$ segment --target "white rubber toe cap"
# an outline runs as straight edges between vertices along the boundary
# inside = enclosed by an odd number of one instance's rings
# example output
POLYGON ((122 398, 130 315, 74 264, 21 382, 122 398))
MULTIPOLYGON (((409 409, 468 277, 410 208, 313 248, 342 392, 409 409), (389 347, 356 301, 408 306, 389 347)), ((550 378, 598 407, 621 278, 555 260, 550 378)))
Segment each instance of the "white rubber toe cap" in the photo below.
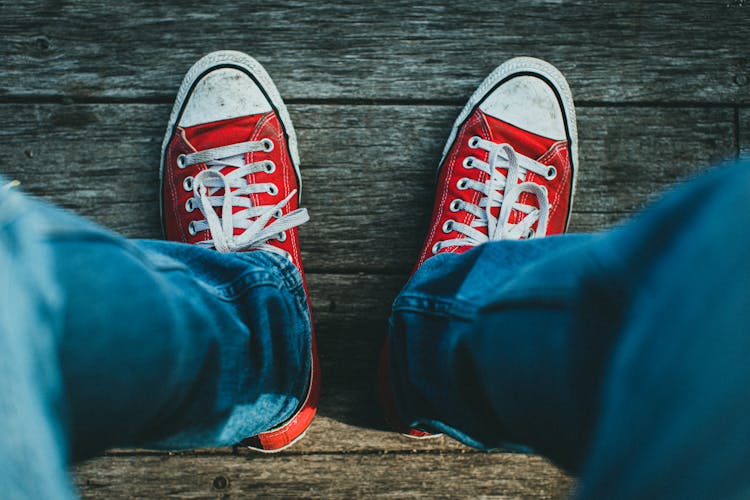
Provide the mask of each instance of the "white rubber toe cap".
POLYGON ((197 82, 188 99, 178 124, 181 128, 244 116, 270 112, 272 108, 270 102, 255 82, 245 72, 232 68, 218 68, 208 73, 197 82))
POLYGON ((495 89, 480 105, 481 112, 535 134, 555 140, 565 140, 566 136, 563 111, 553 90, 547 82, 535 76, 521 75, 512 78, 495 89))

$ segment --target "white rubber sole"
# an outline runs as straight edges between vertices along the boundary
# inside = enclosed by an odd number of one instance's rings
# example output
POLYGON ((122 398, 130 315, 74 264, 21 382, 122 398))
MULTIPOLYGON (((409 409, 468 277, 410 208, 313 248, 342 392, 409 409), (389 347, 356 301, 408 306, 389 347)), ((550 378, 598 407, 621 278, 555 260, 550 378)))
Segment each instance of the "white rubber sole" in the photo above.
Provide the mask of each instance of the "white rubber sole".
MULTIPOLYGON (((502 82, 514 75, 528 74, 540 76, 551 85, 559 97, 569 137, 572 167, 572 185, 570 207, 572 207, 575 195, 579 167, 578 154, 578 137, 575 110, 571 91, 566 79, 558 69, 545 61, 530 57, 517 57, 509 60, 499 66, 488 75, 473 94, 455 121, 448 140, 445 145, 439 166, 442 165, 456 138, 459 129, 484 99, 502 82)), ((569 226, 570 217, 566 220, 569 226)))
POLYGON ((400 435, 410 439, 417 440, 417 441, 424 440, 428 440, 438 438, 443 436, 445 434, 441 433, 433 434, 432 433, 424 436, 415 436, 403 433, 400 433, 400 435))
POLYGON ((302 185, 297 137, 287 108, 271 78, 261 64, 252 57, 239 51, 224 50, 210 53, 200 59, 189 69, 180 86, 172 109, 164 138, 162 144, 160 166, 160 213, 163 226, 163 179, 166 153, 185 102, 198 79, 214 68, 227 67, 233 67, 243 70, 251 75, 268 98, 273 108, 277 111, 288 138, 288 147, 291 160, 298 180, 298 196, 301 201, 302 185))
POLYGON ((271 449, 266 449, 245 445, 243 446, 250 450, 264 454, 270 455, 284 451, 291 447, 304 438, 306 434, 309 427, 300 434, 287 444, 279 448, 271 449))

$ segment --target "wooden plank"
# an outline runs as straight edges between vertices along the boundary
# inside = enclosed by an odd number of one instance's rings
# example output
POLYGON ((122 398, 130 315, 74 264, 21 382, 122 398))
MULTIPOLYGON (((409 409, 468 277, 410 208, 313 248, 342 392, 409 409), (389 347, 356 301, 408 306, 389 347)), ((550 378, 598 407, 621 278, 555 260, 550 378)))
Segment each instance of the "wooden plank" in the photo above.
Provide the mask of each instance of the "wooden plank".
MULTIPOLYGON (((368 415, 363 409, 375 406, 373 394, 360 391, 344 390, 340 387, 324 386, 320 412, 309 428, 304 438, 289 449, 289 453, 297 454, 369 453, 389 453, 394 452, 417 453, 427 453, 455 451, 460 452, 470 452, 470 448, 444 435, 429 439, 417 440, 403 436, 388 429, 369 427, 374 424, 368 421, 368 415), (341 408, 347 408, 349 413, 353 413, 356 407, 357 415, 353 418, 349 415, 342 415, 341 408), (363 393, 367 398, 360 397, 363 393)), ((254 455, 254 451, 237 447, 234 453, 254 455)), ((380 419, 380 409, 376 409, 377 418, 380 419)))
MULTIPOLYGON (((301 228, 305 263, 310 271, 331 272, 350 271, 407 272, 419 248, 431 209, 436 166, 458 106, 293 105, 290 110, 299 130, 303 168, 303 201, 311 212, 312 221, 301 228)), ((127 104, 64 105, 0 104, 5 126, 0 133, 7 154, 0 158, 0 172, 21 180, 28 191, 73 209, 131 237, 161 238, 158 219, 158 166, 161 137, 170 108, 166 105, 127 104)), ((573 221, 574 230, 593 230, 612 225, 622 214, 632 213, 676 181, 736 153, 733 109, 725 108, 649 108, 581 107, 579 113, 582 163, 573 221)))
POLYGON ((101 457, 81 464, 75 470, 75 482, 84 498, 237 498, 258 497, 310 498, 431 497, 465 497, 488 496, 503 498, 531 497, 538 498, 564 498, 573 486, 572 480, 539 457, 514 454, 452 453, 448 454, 361 454, 254 456, 206 455, 122 456, 101 457))
POLYGON ((83 99, 166 99, 172 96, 184 72, 201 54, 226 47, 239 48, 256 56, 271 70, 284 97, 297 99, 417 99, 462 101, 496 65, 515 55, 536 55, 557 64, 569 76, 576 98, 588 101, 750 103, 750 61, 747 57, 746 41, 750 36, 750 11, 742 1, 672 0, 663 2, 585 1, 460 2, 433 0, 416 4, 406 1, 332 4, 303 0, 241 2, 203 1, 200 9, 179 0, 134 3, 91 0, 47 2, 20 0, 3 4, 3 43, 0 49, 0 97, 67 96, 83 99))
MULTIPOLYGON (((322 407, 306 432, 305 436, 291 447, 281 452, 283 454, 325 454, 346 453, 372 454, 397 452, 404 453, 469 452, 476 451, 444 435, 428 439, 412 439, 387 429, 372 427, 370 422, 364 422, 363 417, 365 413, 363 409, 373 405, 374 399, 370 393, 366 406, 358 406, 359 412, 355 423, 345 417, 330 416, 333 408, 335 413, 344 406, 352 407, 362 399, 351 390, 328 390, 330 386, 326 383, 321 401, 322 407), (347 400, 343 405, 334 400, 347 400)), ((197 455, 215 455, 219 454, 258 455, 257 451, 241 446, 234 447, 211 448, 192 450, 188 454, 197 455)), ((117 448, 107 451, 107 455, 118 456, 127 455, 160 456, 167 452, 145 448, 117 448)))
POLYGON ((750 109, 746 108, 740 108, 738 112, 739 142, 738 146, 740 158, 746 159, 750 159, 750 109))

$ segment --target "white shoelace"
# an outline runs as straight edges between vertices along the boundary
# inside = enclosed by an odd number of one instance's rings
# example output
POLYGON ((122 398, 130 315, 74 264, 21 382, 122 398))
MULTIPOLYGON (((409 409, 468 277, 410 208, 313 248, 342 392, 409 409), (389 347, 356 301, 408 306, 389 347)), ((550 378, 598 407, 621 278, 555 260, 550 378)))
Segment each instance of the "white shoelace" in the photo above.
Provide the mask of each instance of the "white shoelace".
POLYGON ((249 249, 260 249, 280 254, 287 253, 267 243, 272 237, 284 242, 286 238, 285 232, 310 220, 307 210, 299 208, 282 216, 282 208, 298 193, 296 189, 274 206, 253 206, 249 194, 265 192, 274 195, 278 193, 278 187, 273 183, 248 183, 246 176, 261 172, 273 173, 277 166, 271 161, 265 160, 246 164, 244 158, 246 153, 262 151, 271 152, 275 144, 267 138, 260 141, 244 142, 183 155, 178 158, 178 166, 182 168, 199 163, 205 163, 208 168, 194 177, 186 177, 183 187, 194 192, 194 196, 187 201, 185 208, 189 213, 198 207, 204 216, 204 220, 191 222, 187 231, 192 235, 204 230, 209 230, 212 239, 199 242, 199 245, 212 247, 223 253, 249 249), (234 235, 234 228, 246 229, 240 235, 234 235), (221 218, 212 207, 222 207, 221 218), (233 207, 243 207, 233 214, 233 207), (275 221, 266 225, 275 216, 275 221), (216 195, 222 189, 223 195, 216 195))
POLYGON ((435 244, 432 249, 433 253, 450 246, 475 246, 492 240, 529 238, 540 237, 546 234, 550 206, 546 187, 524 180, 528 171, 538 174, 549 180, 555 179, 557 173, 554 167, 542 164, 518 153, 508 144, 499 144, 474 136, 469 141, 469 147, 482 149, 488 152, 488 162, 483 162, 472 156, 467 157, 463 162, 463 166, 468 169, 477 168, 490 176, 484 183, 464 177, 457 182, 458 189, 472 189, 483 194, 478 205, 456 199, 451 202, 450 210, 454 212, 465 211, 476 217, 469 225, 450 220, 444 223, 442 230, 447 233, 455 230, 466 237, 442 241, 435 244), (519 202, 522 193, 530 193, 538 199, 539 208, 519 202), (517 224, 509 222, 514 210, 526 214, 517 224), (498 218, 493 215, 492 209, 499 206, 498 218), (477 229, 487 227, 487 235, 477 229), (507 176, 499 172, 501 168, 507 170, 507 176), (536 233, 531 227, 538 222, 536 233))

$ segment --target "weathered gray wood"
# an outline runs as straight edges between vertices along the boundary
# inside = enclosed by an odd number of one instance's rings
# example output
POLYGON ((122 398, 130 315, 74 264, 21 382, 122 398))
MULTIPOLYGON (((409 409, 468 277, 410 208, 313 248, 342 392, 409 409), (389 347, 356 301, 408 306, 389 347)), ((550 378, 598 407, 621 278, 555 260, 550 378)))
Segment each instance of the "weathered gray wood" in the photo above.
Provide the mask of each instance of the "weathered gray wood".
POLYGON ((739 141, 739 156, 742 158, 750 158, 750 109, 746 108, 741 108, 739 111, 739 135, 738 133, 739 141))
POLYGON ((572 480, 539 457, 513 454, 458 453, 432 454, 407 454, 329 454, 264 456, 201 455, 145 456, 114 456, 98 458, 82 464, 76 468, 76 483, 85 498, 237 498, 258 497, 309 498, 434 497, 466 497, 489 496, 500 498, 532 497, 537 498, 563 498, 573 488, 572 480))
MULTIPOLYGON (((421 243, 431 209, 436 166, 459 106, 293 105, 290 112, 299 131, 303 169, 303 202, 310 210, 312 221, 301 228, 305 263, 310 271, 408 271, 421 243)), ((169 110, 169 105, 62 105, 0 104, 5 125, 0 132, 6 154, 0 157, 0 172, 20 179, 29 191, 71 208, 131 237, 160 237, 158 202, 158 165, 161 138, 169 110)), ((579 109, 581 168, 572 226, 573 230, 594 230, 615 223, 621 215, 633 212, 677 180, 736 153, 733 109, 725 108, 654 108, 584 107, 579 109)))
POLYGON ((407 277, 430 214, 435 164, 459 106, 493 67, 511 55, 538 55, 558 65, 568 77, 580 107, 582 167, 572 231, 591 231, 616 224, 683 177, 738 152, 750 158, 750 110, 742 108, 736 121, 733 106, 750 106, 749 11, 745 2, 702 0, 660 2, 521 0, 514 2, 366 2, 335 5, 307 0, 282 0, 271 3, 206 0, 199 7, 175 0, 158 2, 44 1, 3 2, 0 54, 1 173, 21 179, 28 190, 84 214, 131 237, 159 237, 157 178, 159 147, 171 101, 183 73, 201 54, 221 48, 239 48, 265 63, 291 107, 301 140, 305 199, 314 219, 301 230, 324 375, 320 412, 304 440, 279 456, 265 457, 244 450, 216 449, 177 455, 149 452, 118 452, 86 462, 77 469, 77 482, 85 497, 106 498, 290 496, 294 497, 447 496, 562 497, 572 488, 572 480, 537 456, 477 453, 445 437, 417 442, 385 430, 374 396, 375 357, 386 331, 390 303, 407 277))
MULTIPOLYGON (((386 330, 390 303, 405 280, 430 209, 435 166, 458 106, 375 106, 297 105, 291 107, 303 147, 305 199, 314 216, 308 228, 303 228, 308 266, 321 271, 308 275, 325 379, 319 417, 310 429, 308 437, 292 449, 296 453, 372 453, 382 451, 438 451, 466 449, 448 437, 419 443, 379 429, 384 425, 374 398, 374 361, 386 330), (371 272, 334 272, 360 268, 371 272)), ((68 206, 132 236, 158 236, 157 174, 159 144, 169 105, 16 105, 0 105, 8 124, 0 136, 10 154, 0 166, 0 170, 21 179, 31 191, 68 206)), ((580 116, 583 163, 577 203, 585 208, 573 218, 574 230, 594 230, 614 223, 680 177, 732 153, 734 129, 731 109, 581 108, 580 116)), ((119 469, 111 473, 120 475, 123 484, 133 482, 134 469, 119 469)), ((522 477, 533 478, 534 470, 519 469, 522 477)), ((103 458, 91 470, 109 467, 103 458)), ((163 483, 173 487, 175 478, 166 475, 163 483)), ((99 489, 88 486, 85 494, 98 494, 99 489)))
POLYGON ((72 96, 78 98, 170 98, 184 72, 198 57, 211 50, 235 47, 256 56, 269 68, 285 97, 300 99, 445 99, 463 101, 487 73, 503 60, 516 55, 536 55, 556 63, 568 75, 577 98, 590 101, 624 102, 643 101, 750 103, 750 64, 745 43, 750 35, 750 10, 742 0, 706 0, 653 2, 528 0, 512 2, 462 2, 434 0, 417 4, 407 1, 334 4, 311 1, 244 2, 204 1, 197 5, 176 0, 139 3, 136 8, 129 2, 19 0, 3 3, 2 43, 0 47, 0 96, 72 96))

